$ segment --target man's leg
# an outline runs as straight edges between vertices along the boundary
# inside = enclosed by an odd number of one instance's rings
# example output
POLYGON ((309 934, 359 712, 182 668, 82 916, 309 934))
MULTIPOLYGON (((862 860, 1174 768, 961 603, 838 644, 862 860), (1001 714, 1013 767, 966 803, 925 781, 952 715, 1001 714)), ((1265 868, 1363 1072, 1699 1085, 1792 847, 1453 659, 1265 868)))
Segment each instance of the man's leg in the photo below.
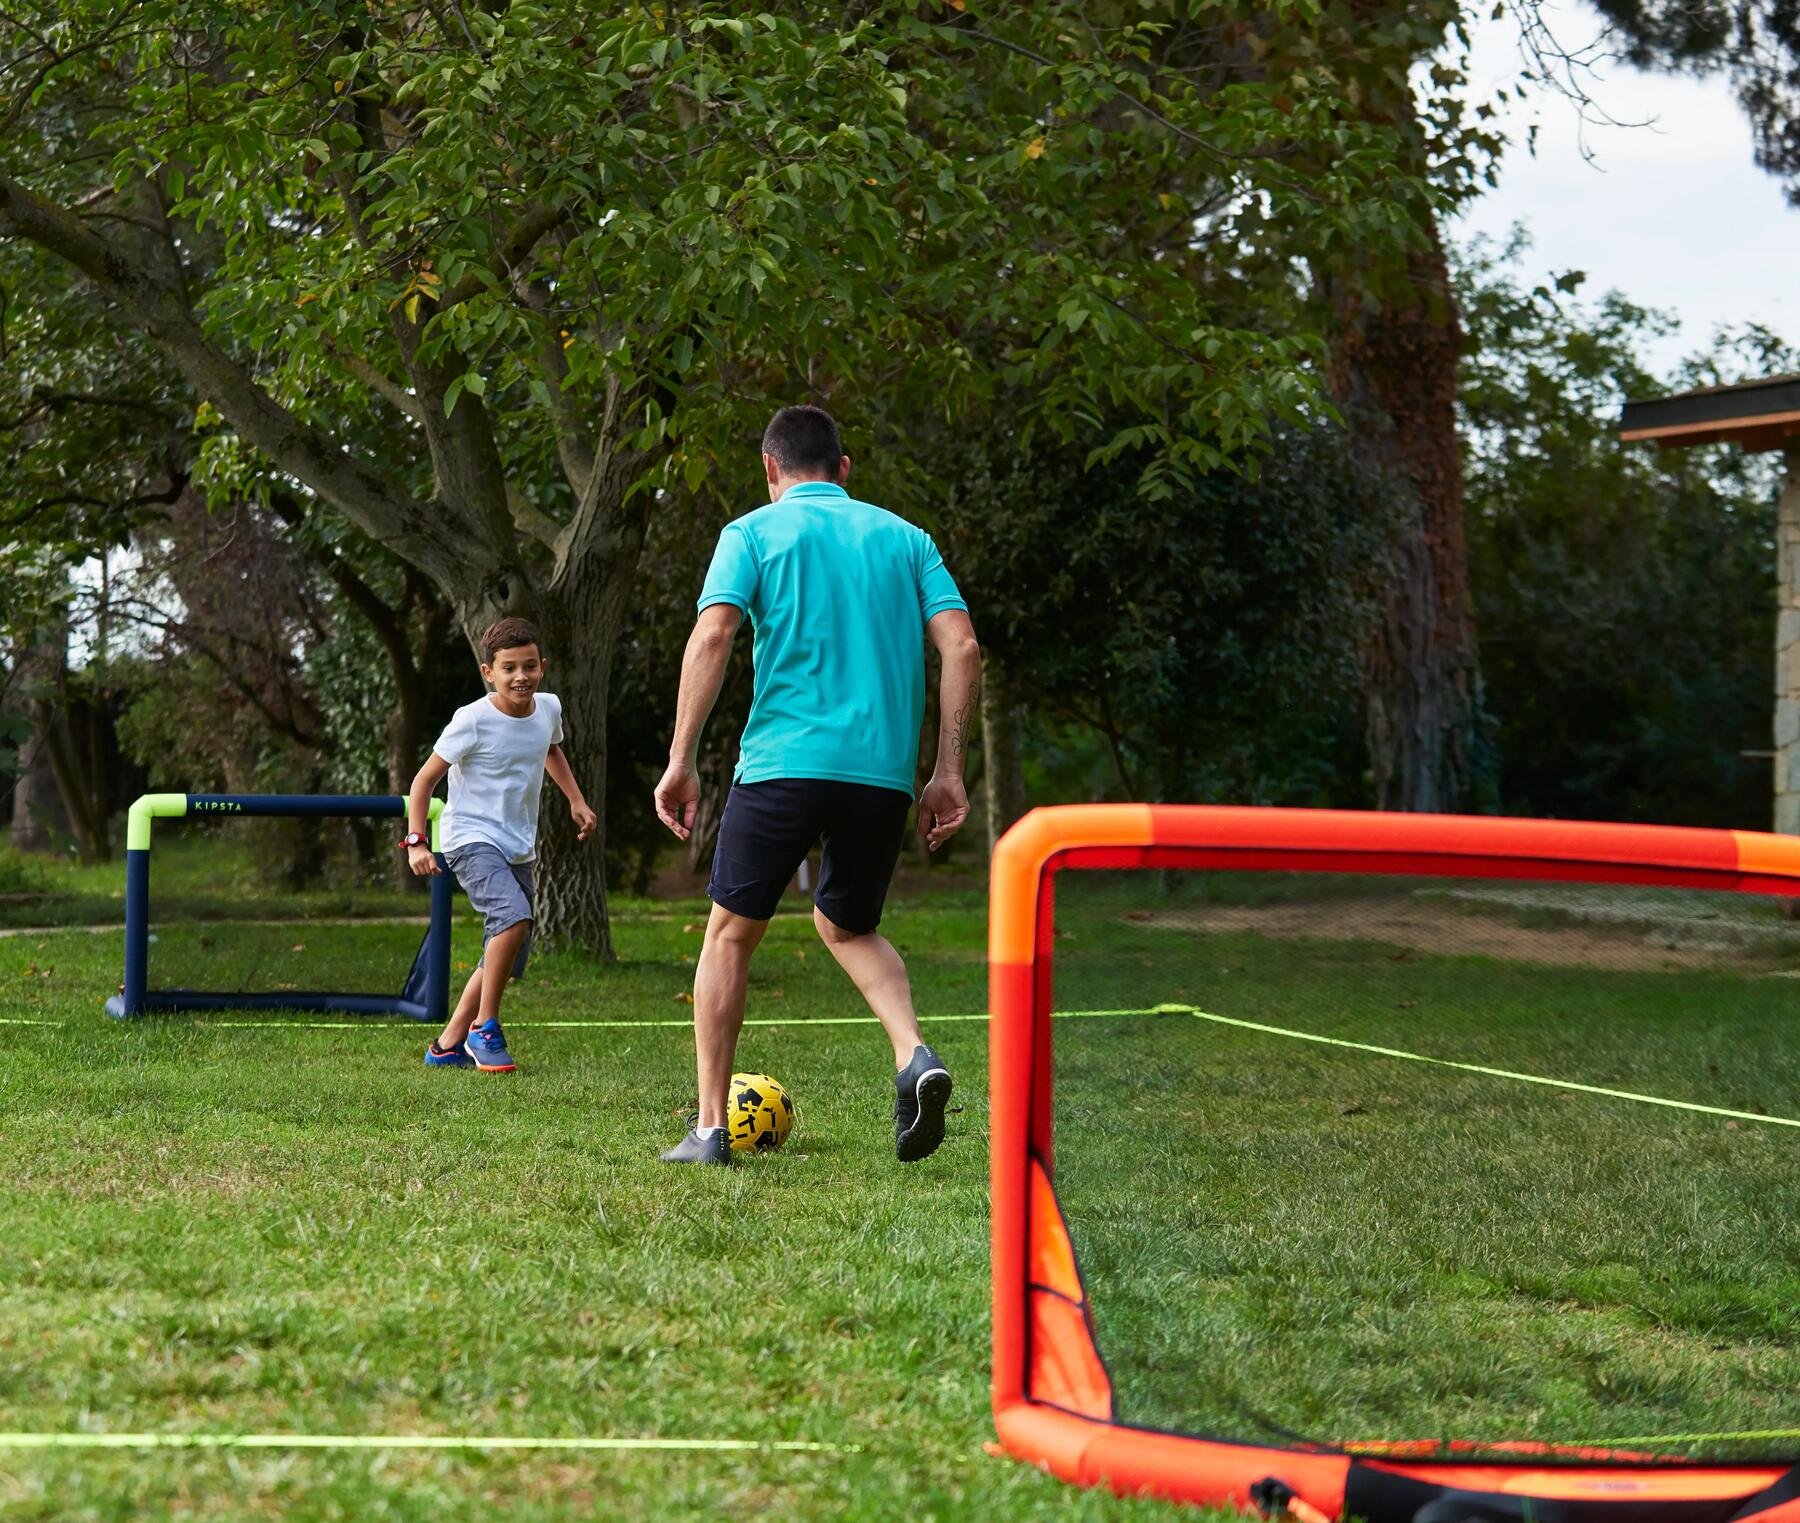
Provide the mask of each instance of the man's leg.
POLYGON ((722 814, 708 893, 713 902, 694 983, 696 1059, 700 1115, 695 1130, 661 1156, 665 1162, 685 1164, 728 1164, 733 1161, 725 1129, 729 1086, 745 1010, 748 965, 784 890, 817 833, 810 814, 814 783, 786 779, 733 785, 722 814))
POLYGON ((929 1156, 943 1142, 946 1107, 953 1087, 948 1070, 920 1034, 905 966, 895 948, 877 930, 899 851, 900 839, 912 801, 908 793, 856 784, 838 784, 833 792, 833 818, 823 834, 822 870, 815 898, 814 926, 881 1022, 894 1049, 896 1156, 904 1163, 929 1156))
POLYGON ((905 1068, 917 1047, 924 1045, 912 999, 909 979, 903 960, 889 941, 877 932, 855 933, 833 923, 817 905, 813 917, 818 934, 883 1025, 893 1047, 896 1070, 905 1068))
POLYGON ((750 960, 769 924, 713 905, 695 975, 694 994, 700 1129, 725 1126, 730 1078, 734 1068, 736 1045, 745 1014, 747 976, 750 960))

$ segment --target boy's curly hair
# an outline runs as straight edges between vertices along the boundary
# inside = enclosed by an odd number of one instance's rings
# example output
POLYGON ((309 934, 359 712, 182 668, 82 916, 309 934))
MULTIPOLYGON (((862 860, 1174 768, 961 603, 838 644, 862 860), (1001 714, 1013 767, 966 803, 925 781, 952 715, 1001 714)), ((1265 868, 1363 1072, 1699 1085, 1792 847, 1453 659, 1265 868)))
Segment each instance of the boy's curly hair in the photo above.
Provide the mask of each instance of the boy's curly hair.
POLYGON ((485 663, 491 665, 499 651, 529 645, 536 646, 542 656, 542 646, 538 630, 532 623, 520 617, 510 616, 498 620, 488 628, 480 639, 485 663))

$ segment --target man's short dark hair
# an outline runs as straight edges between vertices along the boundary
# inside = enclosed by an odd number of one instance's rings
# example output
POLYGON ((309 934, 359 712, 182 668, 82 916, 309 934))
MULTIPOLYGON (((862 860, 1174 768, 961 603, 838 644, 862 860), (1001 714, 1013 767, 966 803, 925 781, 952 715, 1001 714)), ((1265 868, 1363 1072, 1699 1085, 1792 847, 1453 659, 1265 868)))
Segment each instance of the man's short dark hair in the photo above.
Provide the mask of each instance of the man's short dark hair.
POLYGON ((541 658, 542 647, 538 630, 532 623, 520 617, 511 616, 500 619, 490 626, 480 639, 485 664, 491 665, 500 651, 529 645, 537 647, 541 658))
POLYGON ((762 439, 762 452, 773 457, 783 474, 790 477, 821 477, 837 482, 843 452, 837 424, 825 410, 812 404, 781 407, 768 425, 762 439))

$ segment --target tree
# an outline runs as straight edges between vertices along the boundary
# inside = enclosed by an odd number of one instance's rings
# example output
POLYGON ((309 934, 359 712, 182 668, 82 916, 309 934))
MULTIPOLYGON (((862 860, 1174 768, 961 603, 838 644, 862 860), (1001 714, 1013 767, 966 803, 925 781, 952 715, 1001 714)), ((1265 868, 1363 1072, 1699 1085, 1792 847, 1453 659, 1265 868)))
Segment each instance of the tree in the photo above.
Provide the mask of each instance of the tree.
POLYGON ((940 520, 945 544, 972 605, 981 610, 984 650, 1010 674, 1023 721, 1040 740, 1063 730, 1096 738, 1110 765, 1101 786, 1108 796, 1150 800, 1349 804, 1364 794, 1356 734, 1359 655, 1379 605, 1374 597, 1391 530, 1384 520, 1388 484, 1367 475, 1342 430, 1283 431, 1254 481, 1229 470, 1203 476, 1156 513, 1143 512, 1133 481, 1143 462, 1125 457, 1084 475, 1078 450, 1021 452, 1003 435, 966 440, 940 520))
POLYGON ((1624 399, 1799 366, 1800 357, 1758 330, 1722 335, 1666 381, 1645 369, 1643 344, 1669 331, 1670 319, 1613 293, 1585 300, 1578 271, 1529 289, 1516 278, 1517 239, 1506 249, 1478 245, 1457 271, 1459 301, 1475 342, 1461 393, 1474 584, 1483 614, 1484 658, 1508 808, 1529 814, 1742 828, 1763 826, 1768 808, 1767 767, 1744 755, 1767 746, 1769 667, 1775 609, 1773 577, 1776 465, 1728 445, 1675 452, 1620 448, 1616 420, 1624 399))
POLYGON ((1469 581, 1455 398, 1463 341, 1438 218, 1473 186, 1481 160, 1497 152, 1499 141, 1469 120, 1447 91, 1462 82, 1457 70, 1440 60, 1428 73, 1437 93, 1422 103, 1414 79, 1462 18, 1456 0, 1401 6, 1386 0, 1343 0, 1335 7, 1359 118, 1392 127, 1402 168, 1434 182, 1439 195, 1415 201, 1411 211, 1419 234, 1399 259, 1384 259, 1378 250, 1322 251, 1311 260, 1322 298, 1332 313, 1330 387, 1369 464, 1392 482, 1401 502, 1382 599, 1383 615, 1372 625, 1363 655, 1366 733, 1377 807, 1416 811, 1453 810, 1495 802, 1481 775, 1483 751, 1481 681, 1469 581))
MULTIPOLYGON (((1067 430, 1105 406, 1137 414, 1109 447, 1156 446, 1148 490, 1236 455, 1308 404, 1307 338, 1232 329, 1144 249, 1122 262, 1116 228, 1151 168, 1177 153, 1205 153, 1244 214, 1245 235, 1387 237, 1394 180, 1380 131, 1348 131, 1324 69, 1272 90, 1211 91, 1143 69, 1144 24, 1095 28, 1073 3, 1001 7, 977 25, 963 9, 877 3, 846 22, 838 7, 627 6, 602 19, 572 1, 442 9, 347 0, 247 8, 214 0, 35 5, 7 23, 7 139, 0 171, 0 237, 28 240, 79 272, 269 464, 432 580, 469 636, 505 612, 539 620, 571 718, 570 757, 596 796, 606 772, 608 684, 649 518, 674 479, 695 486, 753 440, 770 398, 828 390, 841 409, 881 395, 894 415, 975 408, 995 378, 962 338, 971 320, 1006 337, 1000 363, 1027 387, 1040 422, 1067 430), (1308 170, 1306 152, 1328 138, 1342 150, 1326 170, 1308 170), (388 449, 348 448, 366 425, 386 429, 388 449), (956 114, 976 70, 988 110, 956 114)), ((583 855, 552 815, 539 908, 545 939, 609 948, 599 841, 583 855)), ((1211 233, 1229 239, 1234 219, 1219 211, 1211 233)))

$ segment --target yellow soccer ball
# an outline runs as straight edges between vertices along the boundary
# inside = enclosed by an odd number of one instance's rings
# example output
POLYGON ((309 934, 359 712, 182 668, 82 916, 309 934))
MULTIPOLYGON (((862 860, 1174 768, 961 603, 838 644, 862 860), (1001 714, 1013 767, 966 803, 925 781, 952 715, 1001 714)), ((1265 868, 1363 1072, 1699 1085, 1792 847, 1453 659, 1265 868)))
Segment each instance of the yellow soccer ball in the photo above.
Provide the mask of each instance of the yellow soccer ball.
POLYGON ((780 1084, 771 1077, 763 1074, 736 1073, 732 1076, 727 1107, 727 1125, 732 1149, 744 1151, 769 1151, 780 1147, 791 1131, 796 1116, 793 1102, 780 1084))

